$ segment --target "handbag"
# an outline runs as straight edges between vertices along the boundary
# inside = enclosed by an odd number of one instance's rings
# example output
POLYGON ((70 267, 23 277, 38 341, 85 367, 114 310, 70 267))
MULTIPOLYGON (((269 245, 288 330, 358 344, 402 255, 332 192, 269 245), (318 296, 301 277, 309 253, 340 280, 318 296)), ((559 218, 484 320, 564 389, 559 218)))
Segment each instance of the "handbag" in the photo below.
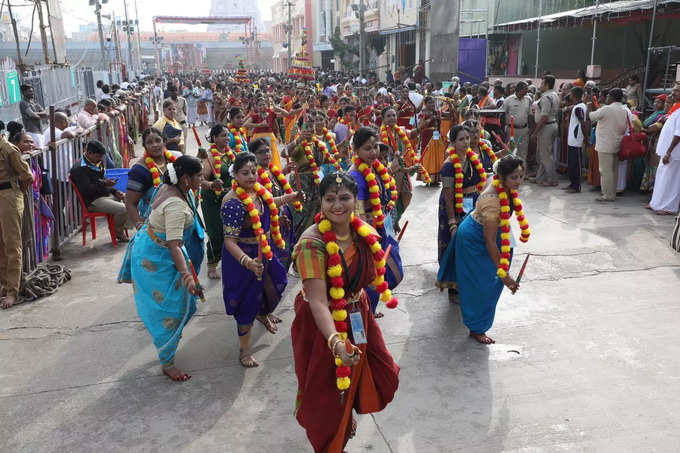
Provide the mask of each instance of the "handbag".
POLYGON ((633 131, 632 124, 629 117, 628 120, 630 134, 623 137, 621 144, 619 155, 619 160, 624 161, 642 157, 646 155, 648 147, 648 141, 647 134, 643 132, 635 133, 633 131))
POLYGON ((680 253, 680 215, 677 215, 674 227, 672 231, 670 243, 671 248, 680 253))

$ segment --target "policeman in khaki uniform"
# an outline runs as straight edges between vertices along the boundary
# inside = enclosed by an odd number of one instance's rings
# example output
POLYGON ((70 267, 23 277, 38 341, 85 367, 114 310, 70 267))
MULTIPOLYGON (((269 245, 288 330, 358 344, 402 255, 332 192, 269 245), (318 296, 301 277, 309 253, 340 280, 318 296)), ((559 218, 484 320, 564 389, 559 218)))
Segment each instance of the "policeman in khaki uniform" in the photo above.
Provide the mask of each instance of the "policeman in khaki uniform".
POLYGON ((2 135, 0 139, 0 283, 3 297, 0 301, 0 307, 9 309, 15 302, 19 291, 22 272, 22 220, 24 208, 23 190, 29 187, 33 182, 33 176, 26 161, 22 159, 21 152, 2 135))
POLYGON ((536 183, 546 186, 554 186, 558 185, 553 154, 553 145, 558 132, 557 117, 560 107, 560 101, 558 96, 554 89, 555 81, 555 77, 551 75, 544 75, 541 87, 540 87, 542 94, 537 106, 535 116, 536 128, 532 135, 532 139, 537 139, 537 159, 539 165, 536 176, 536 183))
POLYGON ((506 98, 502 106, 505 113, 506 124, 510 129, 511 118, 514 118, 514 133, 515 143, 519 143, 517 155, 524 161, 526 174, 529 143, 530 127, 529 123, 530 117, 532 100, 527 96, 528 90, 527 84, 523 81, 519 81, 516 86, 515 93, 506 98))

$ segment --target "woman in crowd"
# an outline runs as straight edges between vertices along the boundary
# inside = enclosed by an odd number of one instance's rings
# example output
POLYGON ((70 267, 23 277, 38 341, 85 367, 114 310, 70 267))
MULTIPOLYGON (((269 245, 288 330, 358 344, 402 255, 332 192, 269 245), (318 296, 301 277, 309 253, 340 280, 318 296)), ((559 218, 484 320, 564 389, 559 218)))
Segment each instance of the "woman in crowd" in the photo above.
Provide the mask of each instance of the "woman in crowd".
MULTIPOLYGON (((354 154, 353 164, 349 171, 349 175, 354 179, 358 187, 356 212, 362 220, 374 226, 379 234, 381 245, 385 251, 390 247, 390 252, 387 258, 387 273, 385 278, 391 290, 397 287, 403 278, 403 270, 399 253, 399 245, 393 236, 394 232, 390 212, 395 207, 397 198, 396 184, 384 165, 378 160, 379 152, 377 132, 372 128, 362 127, 354 134, 352 142, 354 154)), ((376 313, 378 302, 378 293, 369 287, 367 291, 371 304, 372 311, 376 313)), ((382 314, 378 313, 376 317, 381 318, 382 314)))
POLYGON ((153 128, 148 128, 142 132, 142 142, 145 152, 141 160, 132 166, 128 174, 128 180, 125 201, 128 217, 135 226, 139 230, 148 217, 154 195, 162 184, 162 176, 165 172, 168 163, 176 160, 176 155, 166 149, 161 132, 153 128))
MULTIPOLYGON (((266 188, 276 198, 292 193, 293 191, 286 177, 281 169, 272 162, 272 155, 269 143, 266 138, 259 138, 251 141, 250 146, 251 151, 255 154, 257 162, 258 183, 266 188)), ((291 207, 283 204, 279 209, 279 219, 281 235, 286 245, 284 249, 275 248, 274 250, 285 269, 288 270, 291 263, 291 254, 296 241, 293 226, 293 220, 291 207)), ((294 209, 302 210, 302 205, 298 200, 292 204, 294 209)), ((280 322, 280 320, 272 315, 270 317, 276 322, 280 322)))
POLYGON ((277 118, 277 114, 274 110, 269 108, 266 99, 261 97, 256 102, 256 111, 251 118, 253 125, 253 134, 250 141, 260 138, 264 138, 268 140, 271 152, 271 159, 274 165, 281 168, 280 156, 277 144, 280 140, 278 132, 277 118))
POLYGON ((229 131, 229 147, 235 155, 248 150, 248 143, 245 122, 246 118, 241 107, 233 107, 229 112, 229 116, 230 122, 226 124, 229 131))
POLYGON ((153 126, 156 130, 160 131, 168 150, 177 151, 184 153, 184 140, 182 127, 176 119, 176 104, 171 100, 167 100, 163 102, 163 117, 158 120, 153 126))
POLYGON ((320 202, 318 188, 321 177, 320 167, 324 162, 324 156, 320 147, 314 139, 314 125, 311 119, 307 119, 302 126, 300 135, 288 145, 290 161, 294 164, 295 171, 293 187, 304 194, 302 211, 293 211, 293 217, 295 234, 298 238, 313 222, 314 216, 319 212, 320 202))
MULTIPOLYGON (((442 168, 442 190, 439 197, 438 226, 438 260, 441 267, 447 254, 455 254, 455 249, 449 246, 450 242, 464 218, 473 210, 479 194, 487 178, 486 173, 477 154, 472 151, 470 147, 471 135, 463 125, 457 125, 450 129, 449 136, 450 145, 447 151, 448 157, 442 168)), ((437 285, 440 289, 447 288, 450 302, 456 301, 457 287, 455 280, 447 281, 439 279, 437 285)))
MULTIPOLYGON (((22 273, 22 226, 24 210, 24 197, 23 192, 29 188, 34 180, 28 164, 21 158, 22 150, 32 150, 35 146, 32 137, 21 128, 10 131, 10 142, 0 133, 0 167, 3 179, 0 184, 0 308, 7 309, 16 303, 19 292, 22 273)), ((4 129, 4 124, 0 121, 0 130, 4 129)))
POLYGON ((208 276, 211 280, 220 278, 217 268, 222 256, 223 232, 220 210, 224 196, 230 189, 232 181, 228 169, 235 159, 235 155, 228 146, 229 132, 224 125, 217 123, 211 128, 209 137, 210 143, 209 151, 199 154, 203 168, 204 183, 201 192, 201 207, 206 226, 208 236, 207 254, 208 276))
POLYGON ((320 186, 322 205, 318 222, 307 229, 298 242, 294 254, 295 265, 303 282, 303 289, 297 296, 295 302, 295 316, 291 333, 298 386, 296 418, 304 429, 315 452, 341 453, 356 430, 356 422, 351 414, 353 409, 359 414, 374 413, 382 410, 391 402, 398 387, 399 368, 386 348, 380 329, 371 313, 364 289, 375 284, 381 291, 380 296, 392 309, 397 303, 379 277, 384 271, 383 254, 375 231, 369 225, 352 216, 357 200, 358 187, 353 179, 342 173, 325 176, 320 186))
POLYGON ((470 336, 482 344, 490 344, 496 342, 486 334, 493 324, 496 306, 505 285, 514 294, 520 286, 508 273, 513 253, 513 238, 510 223, 513 209, 521 230, 521 241, 526 242, 529 238, 530 232, 517 191, 523 179, 524 170, 522 160, 512 155, 508 155, 498 161, 494 166, 496 173, 492 183, 487 184, 478 200, 475 209, 467 216, 456 230, 454 239, 449 246, 456 253, 447 252, 441 264, 438 276, 438 282, 457 282, 463 321, 470 331, 470 336))
POLYGON ((199 294, 192 272, 192 264, 198 274, 204 255, 204 230, 193 195, 200 187, 203 179, 202 168, 199 160, 190 156, 182 156, 173 163, 168 163, 163 178, 164 183, 154 200, 148 222, 136 234, 129 261, 124 260, 124 266, 131 266, 130 273, 138 313, 152 337, 165 375, 174 381, 186 381, 191 377, 174 365, 174 358, 184 328, 196 310, 196 298, 199 294))
POLYGON ((195 125, 198 121, 198 116, 197 109, 198 101, 200 97, 200 91, 196 86, 195 88, 191 82, 187 81, 185 86, 183 90, 183 96, 186 100, 187 104, 187 125, 190 127, 195 125))
POLYGON ((649 193, 653 190, 656 172, 659 162, 660 157, 656 152, 656 145, 658 142, 659 134, 665 122, 666 115, 672 106, 672 101, 667 102, 669 98, 665 93, 657 96, 654 100, 654 111, 643 123, 644 130, 648 135, 649 138, 647 155, 644 157, 645 163, 645 168, 640 188, 641 191, 649 193))
MULTIPOLYGON (((484 129, 483 128, 478 120, 466 120, 463 124, 470 137, 470 146, 472 150, 480 159, 485 170, 490 171, 494 163, 499 156, 494 152, 490 141, 482 137, 484 129)), ((503 155, 500 151, 498 154, 503 155)))
POLYGON ((236 319, 240 346, 239 357, 241 365, 247 368, 260 366, 250 351, 250 340, 253 323, 256 319, 264 325, 270 333, 276 333, 278 329, 270 317, 279 302, 287 284, 287 274, 274 251, 274 247, 285 248, 280 230, 278 206, 297 200, 297 193, 286 194, 274 199, 269 192, 257 182, 257 164, 255 155, 245 151, 238 154, 230 170, 233 179, 232 189, 224 198, 221 211, 224 235, 224 247, 222 253, 222 268, 223 298, 227 313, 236 319))

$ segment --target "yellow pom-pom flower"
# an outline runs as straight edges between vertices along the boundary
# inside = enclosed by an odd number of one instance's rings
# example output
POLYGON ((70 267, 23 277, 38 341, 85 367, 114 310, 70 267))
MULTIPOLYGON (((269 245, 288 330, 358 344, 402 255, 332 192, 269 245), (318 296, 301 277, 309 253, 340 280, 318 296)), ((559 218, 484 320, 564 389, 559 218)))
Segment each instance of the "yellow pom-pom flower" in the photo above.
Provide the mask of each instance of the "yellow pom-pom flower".
POLYGON ((342 275, 342 269, 341 265, 336 265, 334 266, 330 266, 327 270, 327 272, 328 276, 332 278, 339 277, 342 275))
POLYGON ((343 377, 341 378, 337 378, 337 388, 343 391, 346 390, 350 387, 350 379, 347 377, 343 377))
POLYGON ((367 237, 370 233, 370 229, 365 225, 361 225, 358 230, 358 234, 362 237, 367 237))
POLYGON ((339 321, 337 322, 344 321, 347 317, 347 311, 345 310, 333 310, 332 312, 332 316, 334 320, 335 321, 339 321))
POLYGON ((339 247, 337 243, 333 242, 330 242, 326 244, 326 249, 329 255, 333 255, 338 253, 339 251, 339 247))
POLYGON ((332 287, 329 292, 332 298, 335 299, 341 299, 344 297, 345 293, 344 289, 340 288, 332 287))

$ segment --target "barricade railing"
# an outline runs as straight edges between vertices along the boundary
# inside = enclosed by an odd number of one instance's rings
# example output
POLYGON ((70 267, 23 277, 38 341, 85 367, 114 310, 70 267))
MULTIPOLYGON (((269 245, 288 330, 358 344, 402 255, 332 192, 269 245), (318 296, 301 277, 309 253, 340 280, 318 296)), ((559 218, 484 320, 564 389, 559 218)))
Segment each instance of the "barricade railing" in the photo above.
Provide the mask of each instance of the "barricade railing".
MULTIPOLYGON (((64 139, 49 143, 42 148, 23 155, 37 179, 49 178, 49 182, 42 179, 43 195, 39 181, 24 192, 24 218, 22 228, 23 253, 24 259, 23 266, 24 272, 30 273, 51 254, 55 259, 59 259, 61 247, 81 230, 82 213, 80 203, 69 178, 70 169, 81 160, 88 142, 94 139, 101 141, 107 150, 107 156, 122 167, 129 167, 134 145, 130 139, 135 140, 144 128, 153 123, 150 112, 153 99, 146 93, 138 94, 135 99, 117 107, 109 116, 109 121, 101 121, 73 138, 64 139), (50 210, 54 218, 52 223, 49 217, 50 210)), ((54 120, 54 107, 50 106, 50 136, 55 137, 54 120)))

